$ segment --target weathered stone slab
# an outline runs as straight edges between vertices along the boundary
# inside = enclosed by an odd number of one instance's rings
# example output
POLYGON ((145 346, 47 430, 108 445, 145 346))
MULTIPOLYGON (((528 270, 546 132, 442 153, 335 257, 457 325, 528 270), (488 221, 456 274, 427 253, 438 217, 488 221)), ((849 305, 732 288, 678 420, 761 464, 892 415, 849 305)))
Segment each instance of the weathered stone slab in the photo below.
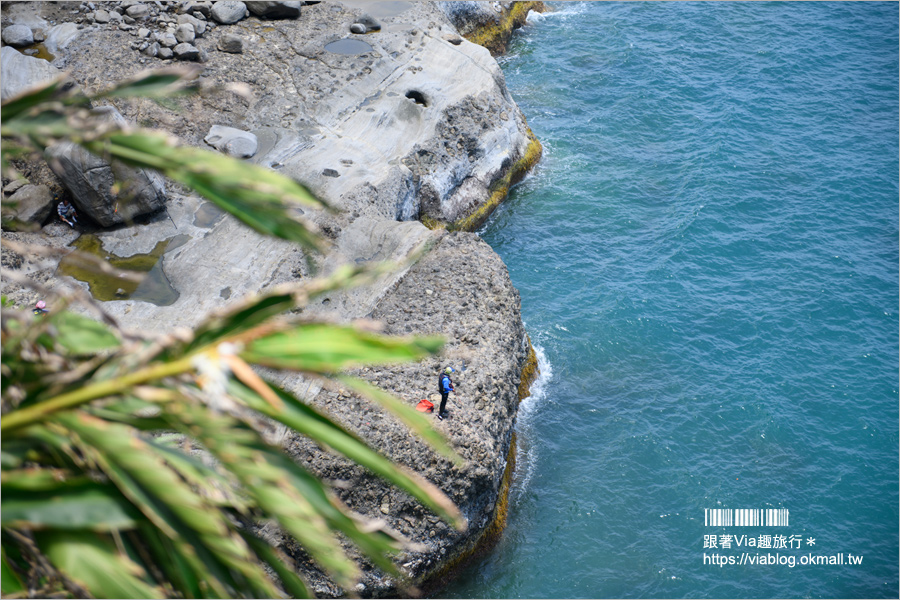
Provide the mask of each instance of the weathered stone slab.
POLYGON ((252 133, 230 127, 219 125, 214 125, 210 130, 209 134, 204 138, 204 141, 218 150, 231 156, 239 158, 249 158, 256 154, 258 147, 258 141, 257 136, 252 133))
POLYGON ((54 79, 60 76, 62 72, 47 61, 25 55, 9 46, 4 46, 0 51, 0 96, 5 100, 43 82, 54 79))

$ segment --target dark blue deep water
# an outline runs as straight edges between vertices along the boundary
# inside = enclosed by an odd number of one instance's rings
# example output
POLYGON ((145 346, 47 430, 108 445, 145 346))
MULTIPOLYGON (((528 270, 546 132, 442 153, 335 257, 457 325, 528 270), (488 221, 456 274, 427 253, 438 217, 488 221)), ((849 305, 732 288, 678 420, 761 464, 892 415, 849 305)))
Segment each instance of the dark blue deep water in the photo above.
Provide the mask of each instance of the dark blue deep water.
POLYGON ((467 569, 445 597, 898 597, 898 120, 898 3, 562 3, 521 31, 502 63, 510 89, 546 150, 541 164, 513 193, 482 234, 508 264, 543 371, 534 395, 523 403, 517 425, 519 451, 507 530, 493 553, 467 569), (705 525, 705 509, 787 508, 789 526, 727 527, 705 525), (744 553, 790 564, 708 564, 713 555, 740 561, 744 553), (789 545, 779 549, 734 546, 741 537, 789 545), (801 564, 808 561, 841 555, 846 564, 801 564), (862 564, 846 565, 848 554, 862 557, 862 564))

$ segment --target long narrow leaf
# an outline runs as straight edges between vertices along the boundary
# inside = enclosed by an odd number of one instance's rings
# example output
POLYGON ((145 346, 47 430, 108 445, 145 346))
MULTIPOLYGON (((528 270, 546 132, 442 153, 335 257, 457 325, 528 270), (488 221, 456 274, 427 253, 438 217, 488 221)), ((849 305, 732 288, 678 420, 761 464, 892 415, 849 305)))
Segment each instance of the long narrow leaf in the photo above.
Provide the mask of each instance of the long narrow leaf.
POLYGON ((136 526, 140 513, 112 486, 87 481, 77 485, 60 484, 55 490, 33 491, 22 491, 5 487, 2 497, 2 510, 0 514, 3 526, 24 529, 85 529, 97 531, 106 531, 130 529, 136 526))
POLYGON ((183 85, 199 73, 201 69, 187 65, 179 65, 179 66, 140 72, 131 79, 116 84, 110 89, 95 96, 95 99, 101 98, 142 97, 148 98, 169 97, 181 93, 196 93, 196 89, 185 90, 183 85))
POLYGON ((143 580, 145 574, 139 566, 117 551, 114 545, 95 534, 79 532, 50 532, 36 534, 35 538, 38 545, 54 565, 84 588, 91 590, 92 594, 101 598, 163 598, 162 591, 143 580))
POLYGON ((169 137, 155 132, 136 131, 125 133, 113 133, 103 140, 85 142, 86 148, 94 154, 117 159, 134 166, 155 169, 172 179, 189 186, 258 232, 293 241, 316 250, 322 249, 322 243, 299 219, 290 215, 290 211, 301 206, 323 208, 327 206, 302 185, 269 169, 196 148, 178 145, 169 137))
POLYGON ((161 569, 166 580, 186 598, 197 598, 207 596, 201 588, 200 579, 192 567, 192 561, 185 558, 180 551, 180 547, 161 534, 160 530, 145 523, 140 528, 137 532, 130 535, 139 535, 138 543, 144 543, 155 560, 155 564, 161 569))
MULTIPOLYGON (((269 580, 253 559, 244 541, 231 530, 230 525, 214 507, 187 487, 160 459, 147 444, 141 442, 127 427, 102 422, 84 415, 77 416, 63 413, 55 417, 93 448, 103 452, 102 459, 107 465, 115 464, 155 497, 155 503, 161 502, 178 518, 180 525, 174 536, 184 535, 184 529, 193 530, 206 549, 231 570, 254 582, 265 582, 269 580)), ((158 510, 146 514, 158 517, 158 510)), ((270 595, 276 591, 270 586, 270 595)))
MULTIPOLYGON (((450 523, 459 524, 462 518, 456 506, 439 490, 418 476, 400 468, 389 460, 370 448, 361 440, 283 390, 273 388, 283 402, 283 409, 277 410, 251 390, 235 382, 229 388, 231 393, 250 407, 282 423, 322 445, 327 446, 363 466, 382 478, 410 494, 450 523)), ((461 460, 446 444, 440 434, 432 429, 431 438, 437 437, 438 442, 448 457, 461 460)))
POLYGON ((251 547, 277 574, 286 592, 293 598, 309 598, 311 595, 305 583, 297 574, 296 566, 284 564, 290 560, 268 544, 245 529, 241 529, 240 533, 251 547))
POLYGON ((360 379, 345 375, 338 375, 334 378, 351 389, 376 403, 396 416, 414 432, 427 441, 436 449, 458 466, 463 465, 463 459, 449 447, 441 434, 433 428, 431 421, 421 413, 394 396, 360 379))
POLYGON ((2 552, 2 562, 0 562, 0 585, 0 591, 5 596, 18 593, 25 589, 24 585, 16 572, 11 566, 7 557, 5 548, 0 548, 0 552, 2 552))
POLYGON ((86 355, 93 354, 118 347, 120 343, 118 337, 108 328, 98 321, 67 311, 62 311, 52 315, 50 319, 57 330, 57 341, 71 353, 79 355, 86 355))
POLYGON ((289 331, 279 331, 267 336, 251 341, 240 354, 245 361, 270 367, 322 373, 336 373, 347 368, 363 365, 389 364, 417 360, 439 351, 444 341, 438 337, 419 337, 406 339, 381 336, 358 330, 351 327, 312 323, 297 326, 289 331))
POLYGON ((272 452, 255 432, 225 415, 213 415, 198 412, 197 407, 186 407, 178 421, 173 421, 172 426, 189 431, 240 480, 246 492, 254 497, 261 509, 274 518, 309 551, 311 555, 340 585, 349 586, 358 574, 357 566, 346 557, 322 516, 322 504, 317 502, 318 490, 306 488, 301 490, 295 485, 290 485, 284 469, 272 466, 272 454, 282 456, 279 451, 272 452))

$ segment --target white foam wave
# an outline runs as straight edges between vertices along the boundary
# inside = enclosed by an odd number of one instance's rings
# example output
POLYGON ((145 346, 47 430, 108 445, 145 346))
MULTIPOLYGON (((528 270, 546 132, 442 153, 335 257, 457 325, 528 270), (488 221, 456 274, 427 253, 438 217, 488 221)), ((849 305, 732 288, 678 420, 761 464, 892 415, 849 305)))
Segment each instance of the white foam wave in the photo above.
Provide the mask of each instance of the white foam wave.
POLYGON ((516 429, 517 436, 516 461, 516 469, 510 492, 510 500, 516 505, 528 487, 536 467, 538 455, 537 447, 533 443, 535 436, 535 422, 541 406, 546 403, 548 383, 551 382, 553 370, 544 350, 539 344, 532 343, 537 358, 539 374, 530 389, 531 395, 520 402, 518 411, 516 429))
POLYGON ((551 18, 564 18, 572 16, 578 16, 585 13, 590 2, 572 2, 566 4, 564 8, 557 10, 552 10, 542 13, 537 13, 531 10, 526 17, 526 21, 536 23, 551 18))

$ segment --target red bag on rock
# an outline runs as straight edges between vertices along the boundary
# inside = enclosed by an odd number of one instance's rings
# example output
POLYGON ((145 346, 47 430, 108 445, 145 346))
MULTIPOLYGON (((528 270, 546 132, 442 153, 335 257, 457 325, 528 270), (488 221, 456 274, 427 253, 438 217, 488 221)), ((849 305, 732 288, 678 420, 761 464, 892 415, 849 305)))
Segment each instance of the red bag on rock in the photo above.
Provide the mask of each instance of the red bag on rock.
POLYGON ((426 399, 422 399, 416 407, 416 410, 428 413, 433 412, 434 404, 426 399))

